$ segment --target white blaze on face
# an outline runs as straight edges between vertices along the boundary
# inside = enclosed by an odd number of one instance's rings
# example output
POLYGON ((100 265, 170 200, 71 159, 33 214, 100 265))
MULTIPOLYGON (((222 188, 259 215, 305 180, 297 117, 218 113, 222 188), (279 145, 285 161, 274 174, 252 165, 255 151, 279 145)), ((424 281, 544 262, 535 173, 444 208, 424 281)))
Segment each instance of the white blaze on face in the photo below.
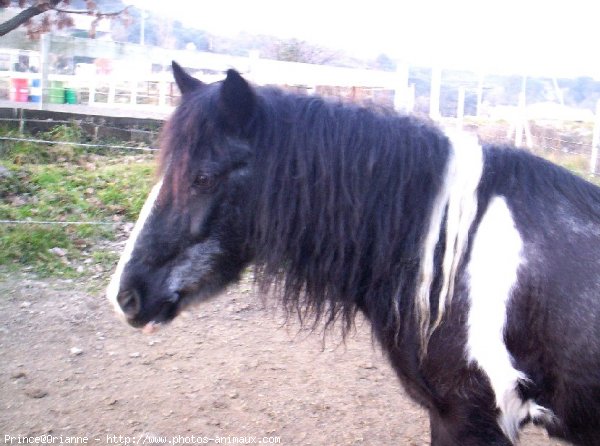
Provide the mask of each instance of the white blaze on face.
POLYGON ((138 237, 142 230, 147 220, 151 214, 156 200, 159 195, 163 182, 161 178, 153 187, 141 210, 137 221, 134 226, 129 238, 126 243, 118 263, 115 271, 107 288, 106 294, 108 299, 113 305, 118 314, 124 318, 125 316, 117 300, 120 289, 120 282, 123 271, 130 259, 138 237))

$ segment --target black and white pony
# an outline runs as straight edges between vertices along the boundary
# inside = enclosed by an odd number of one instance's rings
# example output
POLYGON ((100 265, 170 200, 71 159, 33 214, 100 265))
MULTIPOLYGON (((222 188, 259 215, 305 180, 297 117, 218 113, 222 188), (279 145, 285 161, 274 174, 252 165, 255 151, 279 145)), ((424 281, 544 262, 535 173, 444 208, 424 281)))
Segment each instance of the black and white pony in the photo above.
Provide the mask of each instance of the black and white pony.
POLYGON ((237 280, 246 266, 254 263, 259 284, 267 289, 272 283, 288 309, 302 311, 330 323, 340 318, 347 330, 357 312, 363 313, 409 394, 430 412, 432 445, 510 445, 518 441, 519 427, 531 421, 545 426, 550 434, 580 445, 600 445, 600 189, 556 166, 526 152, 505 147, 480 146, 474 138, 459 135, 451 139, 429 123, 393 113, 251 86, 232 69, 224 81, 207 85, 189 76, 174 62, 173 69, 183 100, 164 129, 160 174, 126 246, 108 290, 108 297, 131 325, 149 330, 170 320, 191 303, 206 300, 237 280))

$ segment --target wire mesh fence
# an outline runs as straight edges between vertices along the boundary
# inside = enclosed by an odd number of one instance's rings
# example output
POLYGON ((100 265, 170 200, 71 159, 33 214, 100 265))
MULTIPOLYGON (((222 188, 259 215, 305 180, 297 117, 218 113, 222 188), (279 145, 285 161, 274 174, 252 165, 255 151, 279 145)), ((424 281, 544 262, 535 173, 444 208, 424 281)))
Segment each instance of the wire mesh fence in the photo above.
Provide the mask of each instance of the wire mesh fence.
MULTIPOLYGON (((152 156, 159 150, 152 144, 140 143, 134 140, 121 143, 105 142, 94 129, 113 130, 117 132, 126 132, 130 135, 135 134, 143 135, 145 142, 156 141, 159 134, 159 128, 136 128, 107 124, 90 123, 83 120, 21 118, 0 118, 0 129, 9 128, 13 131, 5 132, 0 131, 0 155, 5 145, 26 143, 38 145, 40 150, 47 150, 42 147, 62 146, 79 148, 85 152, 121 154, 130 153, 140 153, 152 156), (19 132, 22 128, 42 124, 52 127, 61 126, 74 127, 80 130, 79 138, 87 141, 79 141, 45 138, 43 133, 33 135, 19 132)), ((531 151, 582 173, 586 171, 587 165, 591 164, 590 157, 592 153, 593 127, 590 123, 578 122, 531 122, 529 124, 531 136, 531 151)), ((503 144, 514 144, 515 128, 510 122, 469 117, 465 117, 463 124, 464 130, 477 135, 482 143, 503 144)), ((1 225, 96 225, 113 226, 120 223, 113 221, 66 221, 29 218, 25 219, 0 219, 1 225)), ((447 118, 443 125, 452 125, 455 121, 447 118)), ((593 170, 592 175, 599 175, 593 170)))

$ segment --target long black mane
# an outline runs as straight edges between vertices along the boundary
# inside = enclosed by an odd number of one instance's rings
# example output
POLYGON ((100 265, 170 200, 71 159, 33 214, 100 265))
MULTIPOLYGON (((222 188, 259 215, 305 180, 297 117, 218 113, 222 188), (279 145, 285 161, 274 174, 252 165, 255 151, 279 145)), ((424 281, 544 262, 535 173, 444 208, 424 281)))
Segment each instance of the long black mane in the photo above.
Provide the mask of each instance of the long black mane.
POLYGON ((256 152, 256 170, 262 174, 258 188, 255 225, 257 253, 256 259, 262 273, 267 277, 283 273, 285 302, 296 305, 300 304, 320 316, 325 308, 329 308, 328 323, 341 314, 347 325, 351 322, 357 307, 367 311, 371 319, 382 326, 397 327, 401 315, 410 313, 401 309, 412 303, 407 297, 414 295, 420 262, 424 223, 429 221, 433 201, 440 187, 448 154, 448 140, 436 128, 411 118, 338 102, 329 102, 320 98, 296 96, 265 90, 260 97, 260 115, 256 116, 253 148, 256 152))
MULTIPOLYGON (((341 316, 348 328, 358 308, 362 309, 381 327, 397 327, 411 302, 409 298, 415 291, 420 262, 423 235, 434 200, 443 180, 448 154, 448 139, 434 126, 411 117, 399 116, 392 112, 326 100, 322 98, 296 95, 269 88, 257 88, 257 108, 245 131, 250 138, 255 174, 252 227, 255 262, 260 283, 270 287, 274 282, 282 286, 284 302, 288 308, 315 315, 318 321, 326 312, 328 324, 341 316)), ((182 167, 189 170, 190 161, 200 156, 192 151, 199 146, 195 140, 218 127, 218 123, 205 121, 217 114, 216 90, 193 98, 181 105, 172 121, 166 149, 181 152, 162 158, 177 159, 182 167)))

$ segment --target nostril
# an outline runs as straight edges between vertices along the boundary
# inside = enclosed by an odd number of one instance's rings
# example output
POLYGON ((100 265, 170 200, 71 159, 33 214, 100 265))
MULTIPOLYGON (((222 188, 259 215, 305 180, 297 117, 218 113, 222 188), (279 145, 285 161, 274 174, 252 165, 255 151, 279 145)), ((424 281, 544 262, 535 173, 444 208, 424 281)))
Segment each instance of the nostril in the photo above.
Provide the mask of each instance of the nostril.
POLYGON ((138 291, 134 289, 130 289, 128 290, 124 290, 119 293, 117 297, 117 301, 124 313, 128 318, 133 318, 139 314, 141 309, 141 297, 138 291))

